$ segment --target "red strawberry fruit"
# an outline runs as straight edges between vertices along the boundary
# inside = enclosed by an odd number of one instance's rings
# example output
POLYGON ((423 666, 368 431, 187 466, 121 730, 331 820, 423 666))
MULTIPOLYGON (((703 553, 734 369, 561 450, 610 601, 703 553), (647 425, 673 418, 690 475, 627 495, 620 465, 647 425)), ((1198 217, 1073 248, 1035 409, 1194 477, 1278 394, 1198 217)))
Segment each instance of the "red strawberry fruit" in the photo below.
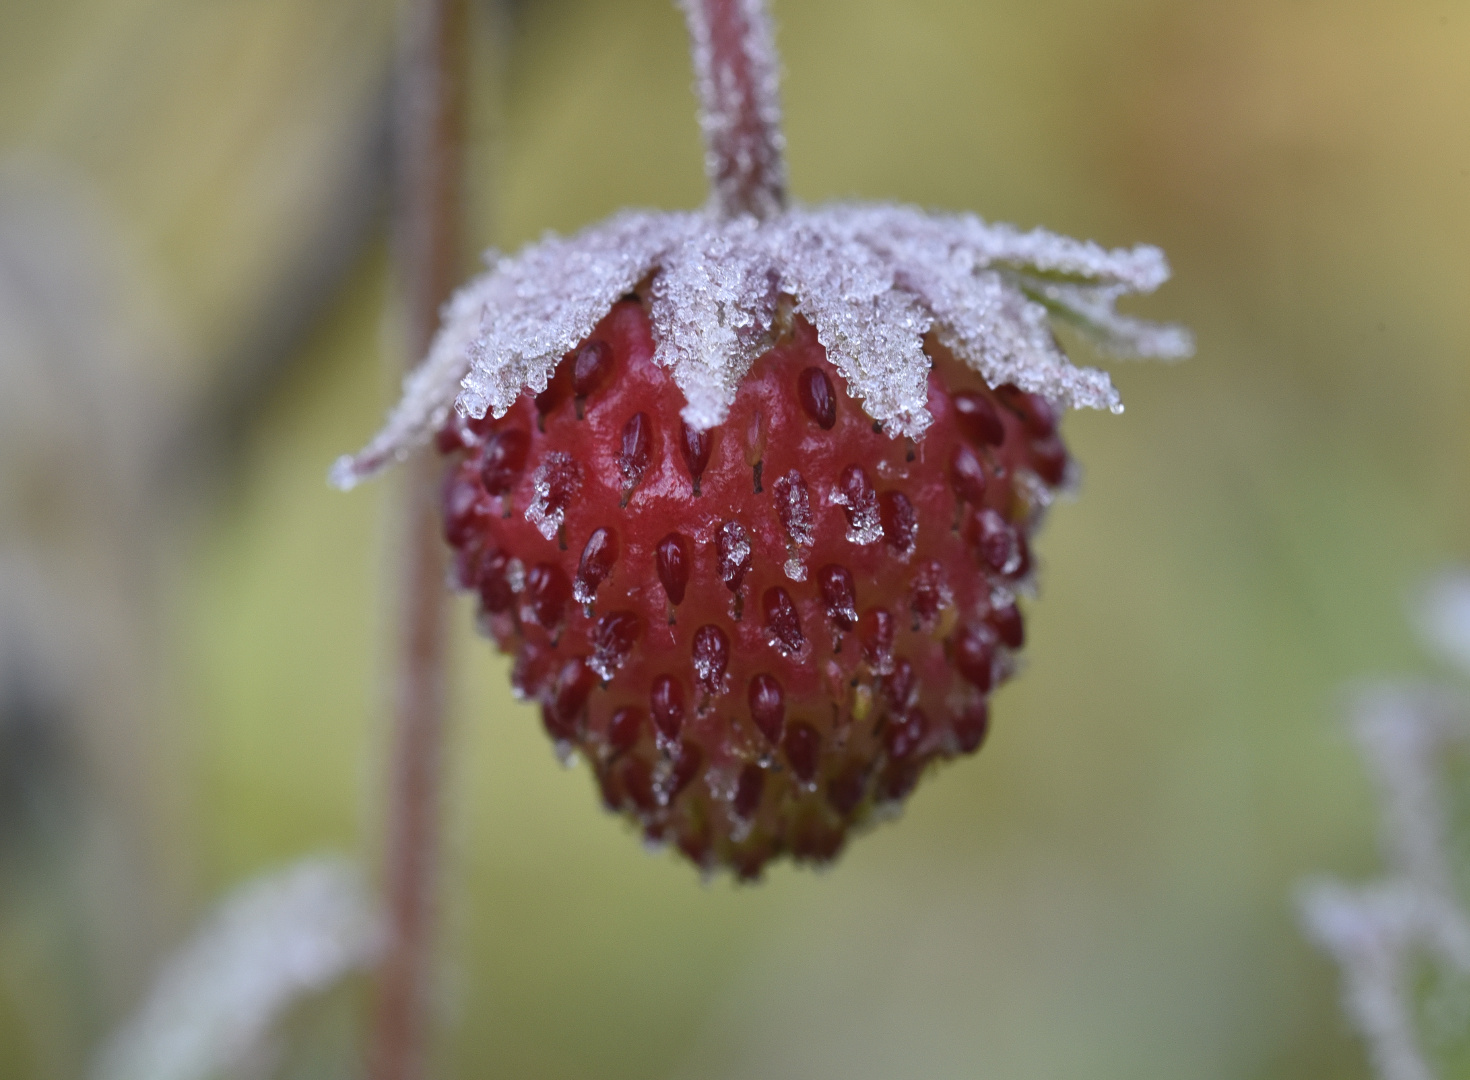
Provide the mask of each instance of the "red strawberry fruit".
POLYGON ((750 878, 777 854, 825 862, 877 807, 902 800, 931 763, 976 751, 987 735, 989 693, 1009 672, 1024 629, 1013 595, 1030 573, 1029 538, 1049 495, 1068 470, 1053 411, 1043 398, 1006 386, 993 390, 932 340, 927 408, 934 419, 921 441, 891 437, 853 401, 810 325, 799 316, 785 320, 741 384, 723 424, 697 433, 680 420, 685 396, 653 358, 655 346, 645 305, 635 296, 623 299, 558 367, 544 393, 524 392, 501 419, 452 420, 439 434, 439 447, 457 458, 445 492, 445 536, 455 550, 457 584, 478 594, 484 628, 515 658, 514 690, 539 703, 545 727, 564 754, 579 751, 596 773, 605 806, 633 818, 650 840, 671 842, 701 867, 727 866, 750 878))

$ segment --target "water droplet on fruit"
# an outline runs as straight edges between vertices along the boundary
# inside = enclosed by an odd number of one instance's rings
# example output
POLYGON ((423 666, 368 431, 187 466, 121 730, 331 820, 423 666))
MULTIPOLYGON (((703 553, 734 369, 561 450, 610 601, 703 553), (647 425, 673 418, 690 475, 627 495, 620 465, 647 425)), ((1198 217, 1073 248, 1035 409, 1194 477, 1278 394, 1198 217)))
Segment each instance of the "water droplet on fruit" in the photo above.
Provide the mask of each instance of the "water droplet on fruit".
POLYGON ((994 407, 986 395, 975 391, 961 391, 954 394, 951 399, 955 412, 958 427, 963 435, 972 442, 981 445, 1001 445, 1004 440, 1004 427, 994 407))
POLYGON ((855 587, 851 572, 841 565, 829 565, 819 571, 818 578, 827 617, 839 630, 850 631, 856 625, 858 617, 856 609, 855 587))
POLYGON ((901 491, 884 492, 880 499, 881 517, 883 529, 889 548, 905 559, 914 550, 918 529, 918 514, 910 501, 901 491))
POLYGON ((691 555, 688 538, 676 532, 669 534, 658 543, 655 553, 656 571, 670 603, 676 606, 683 602, 690 575, 691 555))
POLYGON ((784 748, 787 760, 794 774, 801 782, 810 785, 816 777, 820 758, 821 735, 809 724, 798 722, 789 726, 784 742, 784 748))
POLYGON ((978 456, 969 446, 961 443, 955 446, 950 462, 950 481, 952 489, 959 499, 977 505, 982 502, 987 484, 984 468, 978 456))
POLYGON ((842 471, 836 488, 829 497, 830 501, 844 508, 848 523, 846 538, 849 542, 864 545, 875 543, 884 536, 877 493, 867 472, 860 465, 851 464, 842 471))
POLYGON ((748 533, 739 523, 731 521, 723 525, 717 537, 717 557, 718 571, 723 582, 731 592, 737 591, 751 568, 751 544, 748 533))
POLYGON ((651 714, 662 745, 670 745, 678 738, 685 719, 684 691, 682 685, 670 675, 662 675, 653 680, 650 696, 651 714))
POLYGON ((753 722, 771 744, 779 746, 782 736, 785 711, 784 691, 779 681, 769 674, 758 674, 751 680, 748 690, 748 702, 753 722))
POLYGON ((790 656, 800 652, 805 643, 798 612, 789 594, 783 587, 773 586, 765 591, 762 600, 769 643, 784 655, 790 656))
POLYGON ((835 425, 837 402, 833 387, 826 374, 819 367, 810 367, 801 372, 798 382, 800 400, 807 414, 824 430, 830 430, 835 425))
POLYGON ((612 348, 602 341, 588 341, 577 350, 573 365, 573 388, 577 398, 586 398, 600 386, 610 372, 613 361, 612 348))
POLYGON ((568 453, 553 451, 547 455, 535 474, 533 499, 525 514, 526 520, 535 526, 544 538, 549 540, 555 537, 564 522, 567 509, 580 491, 582 480, 582 468, 568 453))
POLYGON ((701 687, 712 696, 721 694, 724 689, 724 680, 730 654, 728 638, 718 626, 708 623, 697 630, 694 637, 692 652, 695 673, 701 687))
POLYGON ((617 536, 611 529, 599 528, 592 533, 584 548, 573 585, 573 595, 577 602, 585 605, 593 603, 597 589, 612 571, 619 552, 617 536))
POLYGON ((638 484, 651 460, 653 436, 653 423, 646 412, 638 412, 628 420, 622 431, 619 464, 627 489, 631 490, 638 484))
POLYGON ((592 639, 594 651, 589 661, 591 667, 604 682, 610 680, 626 661, 634 646, 641 630, 641 619, 632 612, 622 611, 604 615, 596 623, 592 639))
POLYGON ((690 474, 694 495, 700 495, 701 480, 711 455, 713 438, 711 431, 701 431, 691 428, 681 420, 680 425, 681 431, 680 446, 685 462, 690 474))
POLYGON ((555 564, 541 563, 533 567, 527 574, 522 597, 521 617, 523 621, 534 622, 549 631, 555 629, 561 621, 564 608, 570 597, 571 589, 564 572, 555 564))
POLYGON ((493 496, 508 493, 518 480, 524 469, 530 446, 530 436, 525 431, 515 428, 494 431, 486 438, 481 456, 481 479, 486 491, 493 496))
POLYGON ((993 681, 995 634, 989 627, 969 625, 959 632, 953 640, 953 653, 955 665, 964 678, 984 694, 990 690, 993 681))
POLYGON ((748 820, 752 818, 759 807, 764 790, 766 777, 763 769, 754 763, 745 765, 740 774, 732 803, 732 810, 736 817, 742 820, 748 820))

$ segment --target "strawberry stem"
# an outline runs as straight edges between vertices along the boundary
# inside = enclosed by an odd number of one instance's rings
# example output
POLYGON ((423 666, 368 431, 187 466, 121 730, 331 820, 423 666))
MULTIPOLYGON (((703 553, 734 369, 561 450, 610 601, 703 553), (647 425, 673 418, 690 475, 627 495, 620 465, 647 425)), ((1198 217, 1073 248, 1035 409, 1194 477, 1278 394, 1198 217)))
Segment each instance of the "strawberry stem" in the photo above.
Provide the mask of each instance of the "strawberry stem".
MULTIPOLYGON (((404 488, 399 624, 401 628, 392 727, 387 848, 383 862, 389 931, 378 979, 369 1073, 372 1080, 419 1080, 425 1073, 435 882, 440 824, 447 645, 446 641, 445 550, 438 525, 442 467, 434 454, 421 454, 409 465, 404 488)), ((395 251, 407 325, 406 351, 412 365, 427 354, 443 305, 462 270, 460 255, 463 122, 466 70, 467 0, 409 0, 402 22, 395 121, 397 204, 395 251)))
POLYGON ((784 138, 781 131, 778 60, 764 0, 682 0, 691 38, 691 46, 701 104, 701 124, 706 145, 706 172, 712 187, 712 203, 725 218, 749 215, 765 219, 783 210, 786 201, 785 184, 784 138))

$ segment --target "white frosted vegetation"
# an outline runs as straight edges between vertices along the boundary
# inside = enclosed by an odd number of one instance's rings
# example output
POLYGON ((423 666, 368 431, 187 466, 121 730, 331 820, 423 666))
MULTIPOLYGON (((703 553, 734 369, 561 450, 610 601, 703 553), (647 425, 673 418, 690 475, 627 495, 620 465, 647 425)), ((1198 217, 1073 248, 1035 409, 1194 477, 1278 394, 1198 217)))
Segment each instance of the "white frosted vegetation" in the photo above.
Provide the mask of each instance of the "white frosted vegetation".
POLYGON ((788 209, 761 221, 748 215, 724 219, 709 213, 625 213, 570 238, 549 237, 510 258, 495 259, 487 273, 469 283, 446 306, 443 325, 423 365, 406 380, 403 398, 378 436, 359 455, 338 461, 332 481, 345 488, 429 440, 454 407, 468 416, 503 415, 522 391, 542 391, 556 366, 622 296, 648 281, 656 361, 667 369, 686 397, 685 420, 704 430, 722 422, 748 369, 773 338, 782 296, 811 322, 852 397, 891 434, 920 437, 928 426, 926 334, 930 332, 993 386, 1010 382, 1064 406, 1122 409, 1106 373, 1071 365, 1055 341, 1051 326, 1059 321, 1090 335, 1108 352, 1169 358, 1188 354, 1192 345, 1187 332, 1119 315, 1114 306, 1124 294, 1151 292, 1169 276, 1162 253, 1148 246, 1111 250, 1047 233, 986 224, 972 215, 940 215, 877 203, 788 209))
MULTIPOLYGON (((1450 992, 1470 979, 1470 914, 1460 890, 1456 872, 1462 862, 1453 850, 1450 805, 1444 775, 1446 760, 1470 744, 1470 700, 1452 689, 1433 685, 1377 685, 1359 693, 1351 729, 1379 793, 1382 810, 1382 846, 1389 873, 1375 882, 1355 886, 1327 879, 1306 886, 1299 901, 1307 934, 1336 961, 1342 972, 1344 1009, 1365 1040, 1377 1075, 1384 1080, 1434 1080, 1436 1074, 1424 1035, 1434 1036, 1434 1023, 1421 1023, 1420 1014, 1448 1001, 1450 992), (1438 988, 1421 1011, 1418 1000, 1425 967, 1435 970, 1438 988)), ((1462 643, 1468 594, 1465 573, 1444 574, 1428 591, 1421 604, 1420 620, 1433 646, 1451 656, 1462 643)))

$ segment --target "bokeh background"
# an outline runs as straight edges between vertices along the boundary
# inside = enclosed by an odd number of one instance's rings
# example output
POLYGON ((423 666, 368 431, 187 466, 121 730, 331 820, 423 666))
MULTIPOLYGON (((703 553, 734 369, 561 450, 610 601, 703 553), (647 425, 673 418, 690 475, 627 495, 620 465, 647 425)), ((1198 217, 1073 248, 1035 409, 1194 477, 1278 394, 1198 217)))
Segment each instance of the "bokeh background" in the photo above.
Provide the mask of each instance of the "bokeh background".
MULTIPOLYGON (((1065 430, 1086 480, 1047 524, 1023 676, 998 693, 988 747, 923 784, 901 819, 863 838, 827 873, 778 868, 758 888, 708 883, 601 812, 584 768, 563 769, 459 603, 435 1064, 441 1077, 760 1079, 1364 1078, 1365 1056, 1337 1010, 1337 973, 1299 934, 1292 890, 1316 871, 1367 877, 1378 867, 1372 792, 1339 722, 1344 686, 1364 676, 1430 672, 1404 616, 1404 599, 1427 572, 1470 555, 1470 3, 1445 0, 776 0, 793 190, 801 199, 892 198, 1122 244, 1153 241, 1170 253, 1177 280, 1133 310, 1193 326, 1200 352, 1185 366, 1113 366, 1128 412, 1070 417, 1065 430)), ((327 465, 368 436, 395 393, 398 334, 386 230, 392 7, 386 0, 8 0, 0 25, 0 1079, 84 1077, 102 1039, 136 1008, 159 965, 222 893, 310 851, 340 851, 372 868, 380 847, 392 612, 393 478, 343 496, 324 486, 327 465)), ((669 0, 486 0, 475 8, 469 251, 574 229, 625 205, 692 207, 704 198, 684 29, 669 0)), ((297 1008, 258 1075, 355 1077, 364 992, 359 979, 297 1008)))

